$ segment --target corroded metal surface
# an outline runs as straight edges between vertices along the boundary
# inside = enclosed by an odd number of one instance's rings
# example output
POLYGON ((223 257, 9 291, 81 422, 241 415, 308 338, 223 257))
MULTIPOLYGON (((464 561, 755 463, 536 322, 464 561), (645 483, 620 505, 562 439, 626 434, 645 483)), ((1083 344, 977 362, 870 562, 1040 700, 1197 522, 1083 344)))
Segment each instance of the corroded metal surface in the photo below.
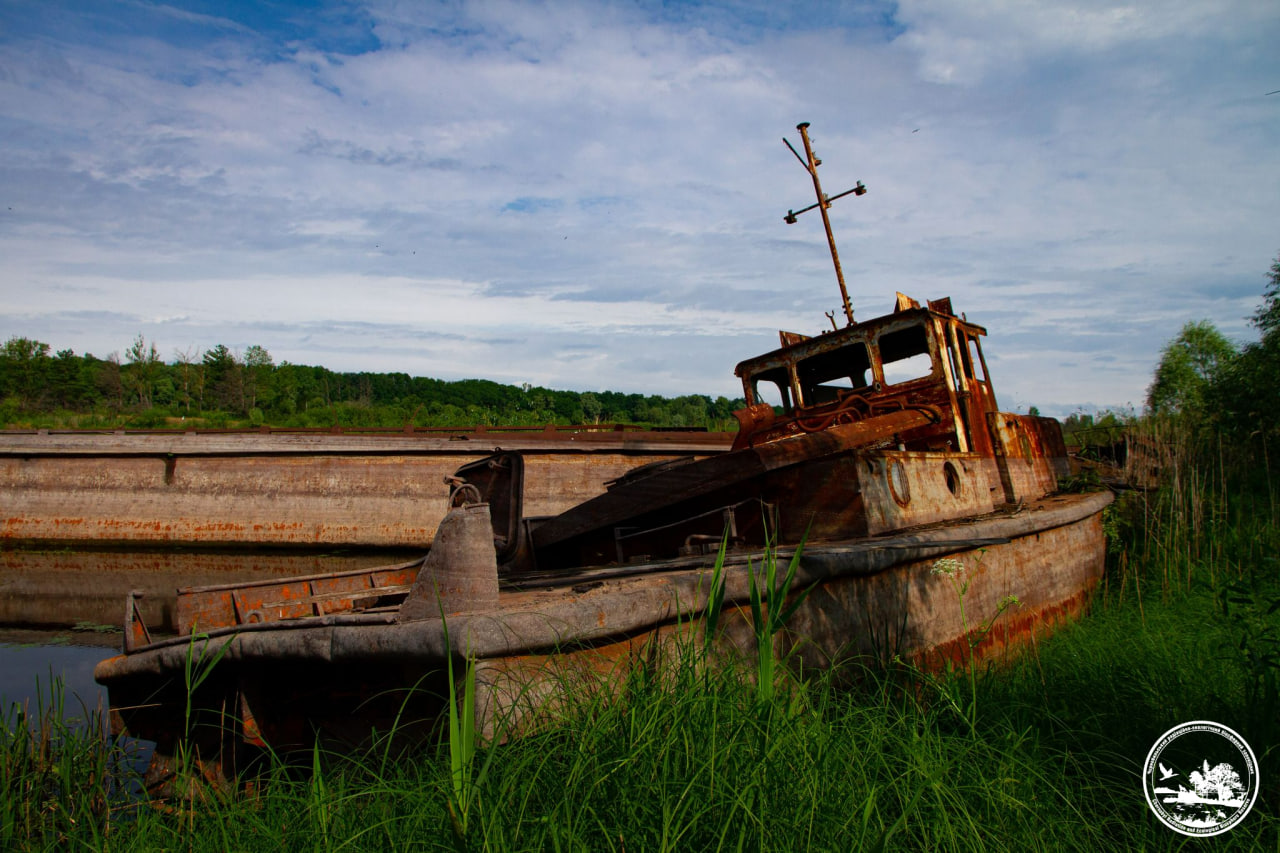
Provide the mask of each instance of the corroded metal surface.
POLYGON ((423 560, 415 560, 398 565, 298 577, 275 581, 242 582, 179 590, 175 609, 178 634, 183 635, 246 624, 258 624, 305 617, 364 611, 377 606, 388 597, 402 598, 417 578, 423 560))
POLYGON ((932 574, 935 559, 917 560, 873 576, 822 583, 799 610, 789 628, 796 637, 814 640, 796 645, 796 653, 810 666, 826 666, 843 658, 872 656, 888 662, 895 655, 937 662, 948 657, 963 665, 969 639, 985 621, 996 618, 1001 601, 1013 595, 1019 600, 993 623, 995 629, 979 649, 986 655, 1027 641, 1031 635, 1078 611, 1102 576, 1106 552, 1099 514, 1093 514, 1067 525, 1041 530, 1011 539, 1008 544, 950 554, 965 567, 957 582, 967 582, 961 614, 959 591, 947 578, 932 574))
POLYGON ((982 418, 974 424, 965 402, 978 400, 981 412, 994 411, 994 398, 970 355, 957 341, 970 341, 975 352, 983 329, 952 315, 921 308, 903 296, 895 313, 793 343, 740 363, 734 371, 742 379, 746 404, 734 448, 759 444, 787 436, 822 431, 834 425, 868 420, 893 411, 913 409, 934 413, 928 422, 899 432, 895 437, 903 449, 969 451, 990 448, 980 434, 986 432, 982 418), (766 401, 782 409, 781 415, 761 406, 766 401))
MULTIPOLYGON (((395 613, 345 617, 340 614, 259 626, 262 630, 240 633, 235 628, 211 631, 194 643, 199 647, 232 644, 227 660, 285 660, 317 656, 327 662, 383 657, 422 660, 437 659, 448 652, 493 657, 574 643, 595 643, 612 636, 635 633, 679 615, 699 613, 705 605, 712 554, 642 566, 579 586, 571 576, 553 585, 507 590, 497 611, 463 613, 455 617, 446 643, 440 619, 398 622, 395 613)), ((855 579, 877 576, 902 565, 971 549, 974 539, 990 542, 992 550, 1021 539, 1034 543, 1050 530, 1083 524, 1080 536, 1091 537, 1088 547, 1061 555, 1061 566, 1068 566, 1063 581, 1052 577, 1040 583, 1054 589, 1071 585, 1072 566, 1081 561, 1092 572, 1100 569, 1102 541, 1096 517, 1111 501, 1111 494, 1056 495, 1025 507, 979 519, 938 525, 898 536, 814 546, 803 551, 799 583, 808 584, 845 576, 855 579)), ((115 657, 99 665, 99 679, 109 681, 185 662, 192 638, 174 637, 140 654, 115 657)), ((727 555, 726 601, 746 601, 750 581, 745 566, 760 567, 760 553, 753 550, 727 555)), ((779 559, 787 560, 795 549, 778 549, 779 559)))
MULTIPOLYGON (((966 566, 962 580, 970 581, 962 600, 955 586, 933 573, 934 559, 910 561, 881 574, 834 577, 814 583, 784 632, 775 638, 776 651, 797 671, 827 668, 838 663, 875 661, 887 666, 897 657, 937 671, 949 663, 962 668, 977 660, 998 659, 1018 651, 1085 610, 1102 575, 1106 555, 1097 514, 1071 524, 1020 537, 1007 544, 952 554, 966 566), (1017 595, 1019 603, 1001 611, 1000 600, 1017 595)), ((553 655, 521 654, 485 660, 477 670, 477 729, 487 734, 517 732, 555 713, 568 694, 614 689, 633 667, 650 666, 657 655, 669 660, 702 641, 703 614, 694 614, 679 621, 667 621, 644 633, 553 655)), ((718 645, 751 663, 757 652, 750 616, 744 600, 726 602, 718 645)))
POLYGON ((152 544, 427 547, 447 507, 440 483, 461 465, 491 452, 495 439, 524 449, 527 466, 525 501, 529 514, 552 515, 603 491, 605 482, 649 461, 707 455, 727 448, 728 438, 720 434, 624 432, 555 433, 551 438, 536 434, 470 434, 466 440, 388 435, 271 434, 107 435, 12 433, 0 435, 0 543, 152 544))
POLYGON ((997 463, 1008 501, 1031 500, 1053 492, 1057 487, 1058 479, 1070 475, 1066 449, 1058 422, 1048 418, 997 412, 988 414, 989 426, 995 443, 997 463))
MULTIPOLYGON (((754 647, 745 605, 771 549, 783 561, 804 543, 796 581, 810 591, 777 642, 809 667, 853 657, 900 655, 934 665, 972 647, 974 629, 999 617, 1003 626, 988 647, 1014 646, 1082 606, 1103 570, 1104 545, 1099 516, 1111 495, 1052 495, 1066 462, 1059 425, 1051 420, 998 412, 979 343, 985 330, 954 314, 948 299, 921 305, 899 293, 893 314, 812 337, 782 334, 783 347, 737 365, 747 403, 732 450, 696 460, 672 458, 610 478, 605 491, 549 517, 538 517, 535 455, 503 452, 469 464, 448 479, 450 510, 440 527, 440 541, 470 518, 461 552, 428 556, 406 601, 395 583, 371 579, 356 592, 318 593, 312 584, 285 585, 269 609, 235 600, 261 589, 231 589, 227 613, 207 634, 162 640, 98 665, 97 678, 111 686, 113 705, 126 704, 148 683, 176 672, 194 655, 219 650, 221 678, 206 700, 210 707, 239 709, 245 741, 287 746, 314 729, 350 730, 355 709, 336 696, 315 697, 310 680, 340 684, 349 697, 440 680, 445 660, 472 655, 481 662, 480 726, 538 713, 557 702, 557 690, 615 675, 647 648, 668 648, 679 630, 696 630, 708 602, 712 552, 725 542, 723 645, 750 657, 754 647), (965 566, 963 582, 932 571, 943 554, 965 566), (243 611, 258 613, 262 621, 247 625, 243 611), (1011 595, 1021 603, 1002 613, 1011 595)), ((155 702, 142 712, 122 708, 119 725, 167 736, 155 702)), ((557 458, 551 478, 577 470, 557 458)), ((366 726, 382 712, 360 711, 366 726)))

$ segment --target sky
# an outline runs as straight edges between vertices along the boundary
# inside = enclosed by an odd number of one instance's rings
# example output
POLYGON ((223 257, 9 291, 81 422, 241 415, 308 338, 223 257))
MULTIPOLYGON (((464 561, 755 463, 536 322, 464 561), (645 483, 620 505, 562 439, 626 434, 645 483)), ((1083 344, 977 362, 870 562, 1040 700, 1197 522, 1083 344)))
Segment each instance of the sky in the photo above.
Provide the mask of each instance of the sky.
POLYGON ((562 2, 285 2, 0 0, 0 332, 106 358, 142 335, 168 361, 215 347, 265 346, 276 362, 584 390, 740 396, 734 365, 778 345, 777 329, 816 334, 843 312, 818 211, 787 225, 782 217, 815 201, 811 179, 782 141, 801 147, 796 124, 809 121, 824 190, 831 196, 864 181, 868 193, 834 201, 830 214, 857 319, 889 313, 897 290, 921 300, 951 296, 955 309, 989 330, 984 349, 1001 408, 1055 414, 1141 406, 1161 349, 1187 321, 1208 319, 1233 341, 1246 342, 1280 242, 1280 5, 1268 0, 1146 0, 1140 3, 922 0, 810 3, 562 2))

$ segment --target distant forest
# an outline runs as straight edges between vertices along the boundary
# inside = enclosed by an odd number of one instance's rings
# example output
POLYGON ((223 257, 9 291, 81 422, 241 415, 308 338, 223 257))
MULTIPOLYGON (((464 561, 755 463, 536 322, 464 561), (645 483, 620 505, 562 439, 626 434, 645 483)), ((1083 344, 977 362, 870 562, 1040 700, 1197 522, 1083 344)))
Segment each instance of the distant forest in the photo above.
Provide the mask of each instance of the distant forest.
POLYGON ((700 427, 712 430, 734 430, 732 411, 745 405, 743 400, 691 395, 671 398, 614 392, 573 392, 528 385, 515 386, 479 379, 448 381, 399 373, 339 373, 323 367, 274 362, 266 348, 251 345, 242 354, 220 344, 198 356, 180 353, 172 363, 161 360, 154 344, 139 336, 120 359, 115 353, 104 359, 66 349, 53 352, 49 344, 15 335, 0 348, 0 428, 128 428, 273 426, 278 427, 363 427, 581 424, 617 423, 659 427, 700 427))

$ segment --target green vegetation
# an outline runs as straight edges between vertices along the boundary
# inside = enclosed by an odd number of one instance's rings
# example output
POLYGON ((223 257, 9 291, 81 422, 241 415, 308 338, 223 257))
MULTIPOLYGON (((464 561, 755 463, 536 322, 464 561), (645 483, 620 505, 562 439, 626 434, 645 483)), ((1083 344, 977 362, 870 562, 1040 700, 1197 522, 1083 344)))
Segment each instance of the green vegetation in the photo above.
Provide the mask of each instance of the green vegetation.
POLYGON ((46 696, 37 687, 36 712, 15 704, 4 710, 0 740, 0 849, 58 849, 73 839, 78 845, 101 849, 121 812, 116 804, 129 797, 128 787, 136 775, 127 765, 129 756, 123 748, 105 740, 105 715, 102 709, 69 703, 60 681, 54 680, 46 696))
POLYGON ((621 423, 666 427, 703 427, 715 430, 733 429, 732 411, 743 406, 743 401, 697 395, 669 398, 612 392, 572 392, 527 385, 517 387, 479 379, 446 381, 397 373, 339 373, 324 368, 275 362, 262 346, 249 346, 242 355, 221 344, 197 357, 186 351, 171 363, 162 362, 154 345, 139 336, 120 359, 115 353, 105 359, 62 350, 53 355, 47 343, 14 336, 0 347, 0 427, 90 428, 241 427, 268 425, 280 427, 385 427, 621 423))
POLYGON ((1270 268, 1262 305, 1251 319, 1261 338, 1237 349, 1208 321, 1188 322, 1177 337, 1165 347, 1148 392, 1147 408, 1153 416, 1180 415, 1184 426, 1199 432, 1198 440, 1215 434, 1235 445, 1246 443, 1248 451, 1262 451, 1280 435, 1280 388, 1276 383, 1280 372, 1280 257, 1270 268))
POLYGON ((1147 406, 1152 413, 1159 414, 1200 412, 1204 410, 1209 389, 1221 381, 1225 369, 1238 355, 1237 350, 1209 321, 1203 321, 1185 323, 1178 337, 1165 346, 1148 394, 1147 406))

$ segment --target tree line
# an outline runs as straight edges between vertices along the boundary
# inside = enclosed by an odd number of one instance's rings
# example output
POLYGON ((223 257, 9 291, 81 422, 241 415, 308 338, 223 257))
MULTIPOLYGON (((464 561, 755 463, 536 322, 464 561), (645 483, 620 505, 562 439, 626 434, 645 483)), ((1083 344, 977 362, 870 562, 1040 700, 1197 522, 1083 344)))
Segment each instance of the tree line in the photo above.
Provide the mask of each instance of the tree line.
POLYGON ((66 349, 55 351, 47 343, 16 335, 0 346, 0 427, 97 428, 107 426, 146 428, 194 424, 215 427, 268 425, 286 427, 361 426, 442 426, 622 423, 642 426, 732 429, 732 411, 745 405, 742 399, 696 395, 673 397, 613 392, 575 392, 528 385, 515 386, 479 379, 449 381, 400 373, 338 372, 322 367, 275 362, 264 346, 249 346, 241 353, 221 344, 201 353, 180 350, 170 362, 161 358, 155 344, 139 335, 120 357, 116 352, 103 359, 66 349))

